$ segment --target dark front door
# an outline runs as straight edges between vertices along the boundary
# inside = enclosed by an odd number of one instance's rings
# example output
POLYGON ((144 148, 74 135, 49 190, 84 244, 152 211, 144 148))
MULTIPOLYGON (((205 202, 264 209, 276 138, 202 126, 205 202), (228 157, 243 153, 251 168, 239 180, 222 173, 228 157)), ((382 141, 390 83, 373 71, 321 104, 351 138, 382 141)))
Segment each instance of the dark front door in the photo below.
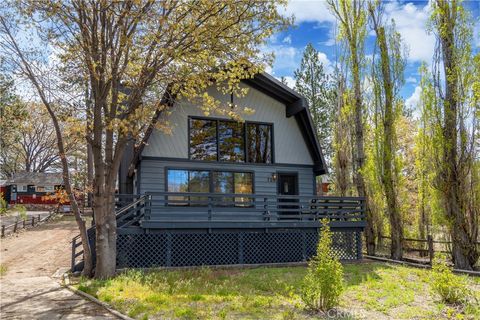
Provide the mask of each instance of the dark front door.
POLYGON ((290 219, 297 219, 295 216, 299 215, 299 206, 295 203, 299 200, 294 196, 298 196, 298 178, 297 174, 289 173, 279 173, 278 175, 277 194, 280 196, 278 201, 279 203, 278 207, 278 211, 279 219, 283 220, 290 219), (294 197, 288 197, 289 195, 294 197), (281 203, 286 203, 284 204, 279 204, 281 203))

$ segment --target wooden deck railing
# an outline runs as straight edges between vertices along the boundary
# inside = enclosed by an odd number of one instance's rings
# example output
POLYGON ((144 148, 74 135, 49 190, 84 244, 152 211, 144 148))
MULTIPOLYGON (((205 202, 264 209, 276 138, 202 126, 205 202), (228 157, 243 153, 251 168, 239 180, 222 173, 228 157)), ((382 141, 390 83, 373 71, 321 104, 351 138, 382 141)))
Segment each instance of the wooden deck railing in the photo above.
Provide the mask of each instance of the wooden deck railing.
POLYGON ((149 204, 145 214, 145 221, 182 222, 246 222, 259 221, 263 222, 316 221, 326 218, 332 221, 355 222, 365 222, 365 199, 358 197, 341 197, 319 196, 240 194, 185 193, 163 192, 149 194, 149 204))

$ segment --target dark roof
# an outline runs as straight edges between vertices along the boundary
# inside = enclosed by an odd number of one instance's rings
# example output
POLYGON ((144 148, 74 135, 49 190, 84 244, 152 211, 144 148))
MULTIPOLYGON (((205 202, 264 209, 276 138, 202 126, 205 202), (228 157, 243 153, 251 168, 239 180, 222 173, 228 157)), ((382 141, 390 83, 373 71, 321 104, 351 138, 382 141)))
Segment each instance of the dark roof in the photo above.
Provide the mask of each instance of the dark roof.
POLYGON ((22 184, 40 186, 63 185, 63 180, 62 173, 50 173, 28 172, 19 172, 21 173, 16 173, 8 180, 8 184, 22 184))
POLYGON ((317 175, 319 175, 327 173, 327 169, 321 148, 316 135, 312 119, 309 111, 307 99, 269 74, 263 73, 261 74, 257 74, 254 78, 243 80, 252 87, 260 91, 285 104, 286 106, 286 116, 289 117, 294 116, 302 132, 302 134, 308 146, 314 162, 314 170, 317 175))

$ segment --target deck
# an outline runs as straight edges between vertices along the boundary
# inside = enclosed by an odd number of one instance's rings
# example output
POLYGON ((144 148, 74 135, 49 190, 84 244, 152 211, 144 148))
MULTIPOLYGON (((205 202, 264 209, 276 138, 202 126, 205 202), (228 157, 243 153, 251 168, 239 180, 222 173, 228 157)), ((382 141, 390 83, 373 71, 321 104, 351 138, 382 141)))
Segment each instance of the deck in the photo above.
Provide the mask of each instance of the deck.
MULTIPOLYGON (((258 264, 298 262, 306 261, 315 254, 318 241, 318 232, 322 219, 327 218, 333 234, 333 246, 339 257, 344 260, 361 259, 362 247, 361 235, 365 224, 365 199, 355 197, 287 196, 249 194, 227 194, 173 193, 164 192, 139 195, 116 195, 117 233, 117 268, 138 268, 209 265, 258 264)), ((76 236, 72 244, 72 270, 78 270, 82 266, 76 259, 82 256, 80 239, 76 236)), ((95 243, 95 228, 88 230, 92 248, 95 243)))

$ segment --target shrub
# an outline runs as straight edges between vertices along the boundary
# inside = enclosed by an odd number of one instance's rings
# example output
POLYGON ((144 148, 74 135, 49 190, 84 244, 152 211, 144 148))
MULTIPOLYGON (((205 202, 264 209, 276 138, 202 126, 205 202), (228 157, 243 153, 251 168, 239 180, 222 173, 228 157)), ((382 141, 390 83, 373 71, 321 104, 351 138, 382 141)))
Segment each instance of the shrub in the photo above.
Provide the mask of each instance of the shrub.
POLYGON ((435 293, 439 295, 443 302, 450 304, 458 304, 466 302, 471 293, 468 287, 468 284, 465 278, 457 275, 453 274, 452 270, 447 264, 445 255, 437 254, 434 258, 432 265, 431 286, 435 293))
POLYGON ((339 302, 339 298, 343 290, 343 268, 337 256, 332 248, 332 233, 328 225, 328 220, 323 218, 319 241, 316 254, 309 263, 307 275, 305 276, 302 287, 301 298, 308 308, 317 311, 321 311, 325 312, 337 306, 339 302))
POLYGON ((15 205, 13 210, 18 212, 19 216, 22 220, 27 218, 27 210, 25 206, 16 204, 18 205, 15 205))
POLYGON ((8 208, 6 200, 4 198, 4 193, 0 192, 0 215, 1 215, 7 212, 7 206, 8 208))

